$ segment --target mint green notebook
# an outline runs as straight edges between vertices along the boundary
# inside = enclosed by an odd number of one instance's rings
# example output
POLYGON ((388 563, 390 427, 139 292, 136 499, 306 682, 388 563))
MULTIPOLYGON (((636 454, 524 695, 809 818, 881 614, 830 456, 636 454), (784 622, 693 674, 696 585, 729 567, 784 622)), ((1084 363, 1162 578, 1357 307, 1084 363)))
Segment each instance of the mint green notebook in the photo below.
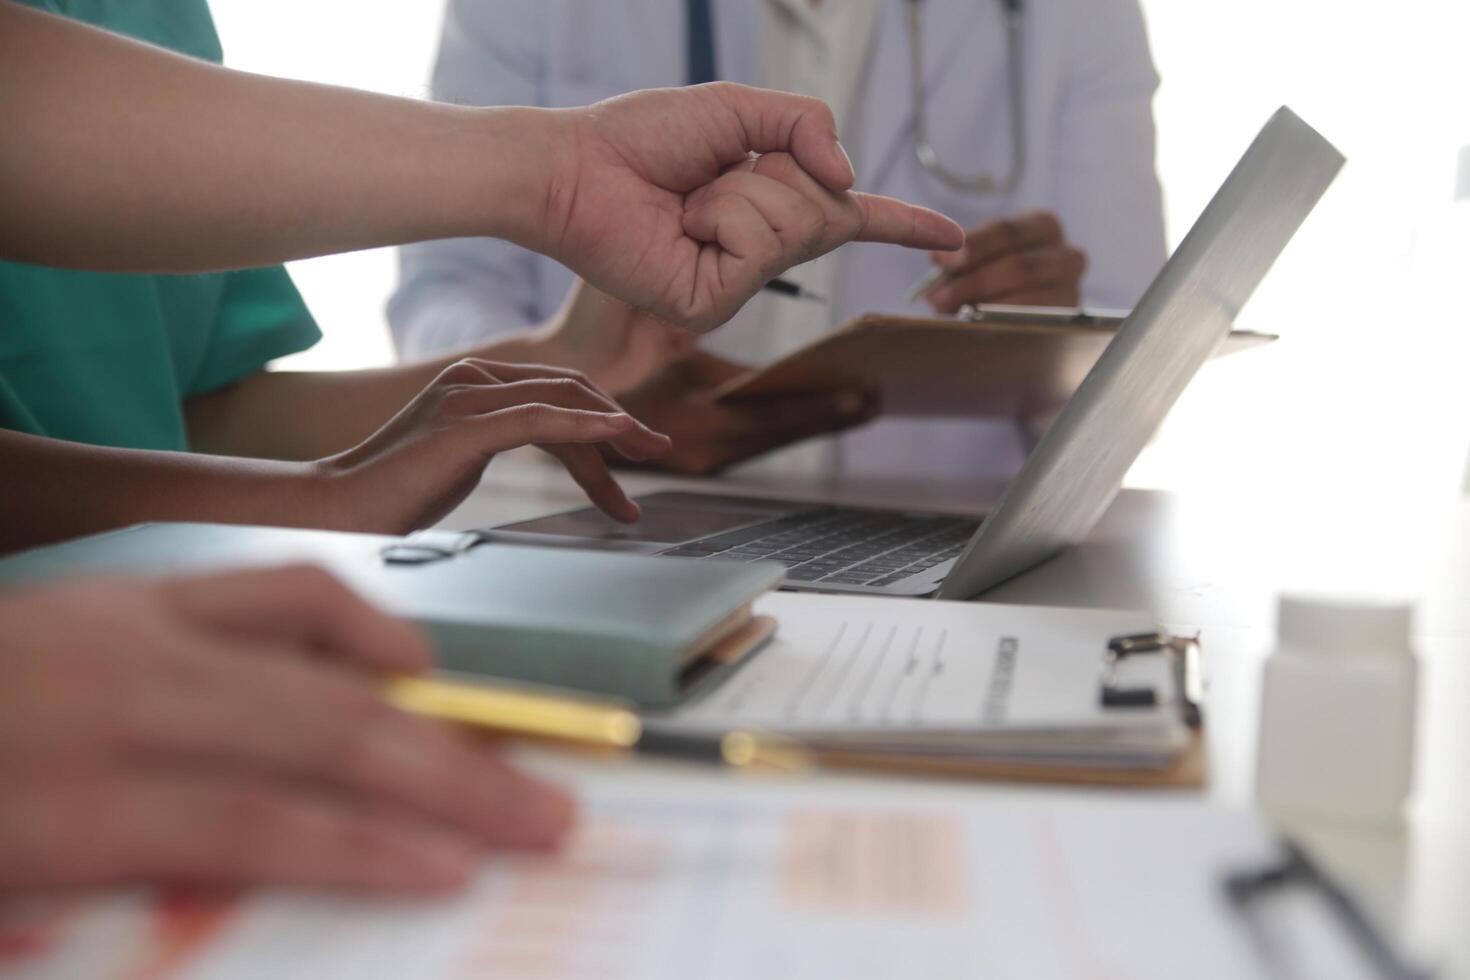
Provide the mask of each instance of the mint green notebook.
POLYGON ((700 670, 699 657, 748 619, 750 603, 781 581, 784 570, 776 563, 742 564, 483 543, 426 563, 393 563, 384 558, 406 539, 377 535, 211 524, 162 523, 141 525, 23 552, 0 560, 0 585, 14 585, 82 574, 169 574, 234 566, 308 561, 323 565, 377 604, 418 624, 428 633, 442 669, 536 684, 570 688, 627 698, 646 706, 667 706, 677 701, 700 670))

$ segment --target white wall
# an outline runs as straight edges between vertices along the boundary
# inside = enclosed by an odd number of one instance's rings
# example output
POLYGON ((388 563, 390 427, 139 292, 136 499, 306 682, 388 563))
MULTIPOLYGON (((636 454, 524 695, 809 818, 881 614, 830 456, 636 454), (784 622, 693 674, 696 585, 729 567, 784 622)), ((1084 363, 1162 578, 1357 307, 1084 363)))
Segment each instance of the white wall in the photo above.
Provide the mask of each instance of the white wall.
MULTIPOLYGON (((1344 516, 1391 499, 1439 496, 1458 487, 1470 410, 1465 397, 1470 303, 1470 202, 1451 205, 1457 148, 1470 142, 1470 2, 1443 0, 1144 0, 1157 61, 1165 81, 1156 105, 1170 235, 1177 241, 1258 127, 1278 104, 1290 104, 1348 154, 1350 164, 1243 315, 1241 326, 1282 333, 1277 348, 1212 366, 1200 377, 1129 479, 1136 485, 1188 488, 1233 499, 1329 483, 1344 516)), ((441 11, 437 0, 365 4, 336 0, 212 0, 229 62, 238 67, 415 96, 423 94, 441 11)), ((376 251, 296 263, 292 269, 328 334, 323 345, 291 361, 296 366, 339 368, 384 363, 390 355, 381 309, 396 276, 391 254, 376 251)))
POLYGON ((1288 103, 1344 151, 1349 163, 1245 311, 1240 326, 1281 333, 1277 348, 1213 366, 1194 383, 1130 478, 1132 484, 1190 489, 1193 500, 1212 499, 1224 536, 1238 520, 1267 520, 1281 535, 1310 536, 1324 553, 1338 557, 1345 582, 1371 584, 1395 566, 1423 571, 1439 559, 1443 507, 1459 490, 1470 428, 1470 202, 1453 203, 1457 149, 1470 141, 1470 4, 1460 0, 1402 0, 1393 4, 1346 0, 1143 0, 1164 82, 1156 107, 1170 234, 1177 240, 1255 127, 1279 104, 1288 103))
POLYGON ((1160 134, 1160 159, 1171 237, 1178 238, 1256 126, 1279 104, 1288 103, 1344 151, 1350 163, 1242 317, 1241 325, 1283 334, 1279 350, 1216 369, 1189 393, 1138 477, 1153 474, 1173 485, 1190 482, 1189 469, 1223 479, 1209 461, 1215 446, 1239 432, 1270 442, 1267 464, 1279 467, 1325 440, 1340 462, 1363 461, 1356 478, 1382 484, 1387 463, 1436 481, 1457 470, 1466 404, 1449 389, 1464 388, 1465 338, 1470 319, 1470 207, 1452 204, 1457 148, 1470 140, 1470 71, 1463 53, 1470 38, 1470 3, 1416 0, 1388 4, 1335 0, 1145 0, 1157 59, 1165 81, 1156 105, 1160 134))

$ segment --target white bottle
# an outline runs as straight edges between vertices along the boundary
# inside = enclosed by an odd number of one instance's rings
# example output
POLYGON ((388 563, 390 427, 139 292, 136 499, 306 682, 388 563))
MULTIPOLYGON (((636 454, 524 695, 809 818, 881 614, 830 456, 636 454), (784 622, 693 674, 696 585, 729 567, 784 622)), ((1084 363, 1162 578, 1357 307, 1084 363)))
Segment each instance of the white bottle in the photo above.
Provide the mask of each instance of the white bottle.
POLYGON ((1411 608, 1407 603, 1359 602, 1283 595, 1278 605, 1278 647, 1264 667, 1256 790, 1261 803, 1273 812, 1364 825, 1398 824, 1411 788, 1418 665, 1409 644, 1411 608))

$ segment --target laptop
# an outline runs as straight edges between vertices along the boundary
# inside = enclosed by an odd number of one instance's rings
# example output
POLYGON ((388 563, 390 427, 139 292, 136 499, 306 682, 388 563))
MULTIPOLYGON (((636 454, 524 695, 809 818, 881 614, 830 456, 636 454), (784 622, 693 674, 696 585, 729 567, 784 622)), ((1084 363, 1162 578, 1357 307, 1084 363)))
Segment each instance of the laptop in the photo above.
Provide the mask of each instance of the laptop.
POLYGON ((1285 106, 1262 129, 989 513, 967 517, 702 493, 659 493, 639 497, 644 516, 636 526, 618 525, 591 507, 495 528, 485 537, 506 542, 617 549, 703 560, 730 561, 774 560, 787 565, 786 589, 968 600, 1084 539, 1114 499, 1126 473, 1193 376, 1230 331, 1235 317, 1341 168, 1345 157, 1285 106))

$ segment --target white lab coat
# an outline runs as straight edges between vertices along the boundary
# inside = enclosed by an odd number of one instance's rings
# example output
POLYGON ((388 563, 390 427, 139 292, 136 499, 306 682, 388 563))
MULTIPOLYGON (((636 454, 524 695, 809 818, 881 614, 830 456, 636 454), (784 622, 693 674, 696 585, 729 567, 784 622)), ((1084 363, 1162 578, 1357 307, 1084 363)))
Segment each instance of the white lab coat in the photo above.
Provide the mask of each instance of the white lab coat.
MULTIPOLYGON (((1161 195, 1155 172, 1151 98, 1158 85, 1137 0, 1026 0, 1022 48, 1028 165, 1019 186, 1009 195, 981 197, 952 189, 925 171, 914 157, 911 68, 904 1, 884 0, 871 55, 857 152, 858 188, 928 205, 968 226, 1036 207, 1056 211, 1070 239, 1089 255, 1082 296, 1090 304, 1127 307, 1134 303, 1165 259, 1161 195)), ((468 104, 581 105, 634 89, 683 84, 686 69, 684 0, 450 0, 432 86, 435 98, 468 104)), ((388 305, 398 350, 408 358, 464 346, 543 320, 557 309, 571 281, 571 273, 552 260, 495 240, 463 239, 407 246, 402 252, 400 289, 388 305)), ((930 138, 951 169, 1004 174, 1011 154, 1006 44, 997 0, 926 0, 924 41, 930 138)), ((1018 466, 1020 455, 1011 426, 970 421, 891 421, 845 438, 844 466, 875 474, 1004 475, 1018 466)), ((882 245, 848 245, 831 311, 814 310, 813 334, 863 312, 905 309, 904 294, 931 267, 926 254, 882 245)), ((721 0, 715 4, 718 69, 722 79, 761 84, 761 0, 721 0)), ((761 363, 810 339, 769 329, 769 304, 800 302, 763 294, 708 340, 713 351, 761 363)))

